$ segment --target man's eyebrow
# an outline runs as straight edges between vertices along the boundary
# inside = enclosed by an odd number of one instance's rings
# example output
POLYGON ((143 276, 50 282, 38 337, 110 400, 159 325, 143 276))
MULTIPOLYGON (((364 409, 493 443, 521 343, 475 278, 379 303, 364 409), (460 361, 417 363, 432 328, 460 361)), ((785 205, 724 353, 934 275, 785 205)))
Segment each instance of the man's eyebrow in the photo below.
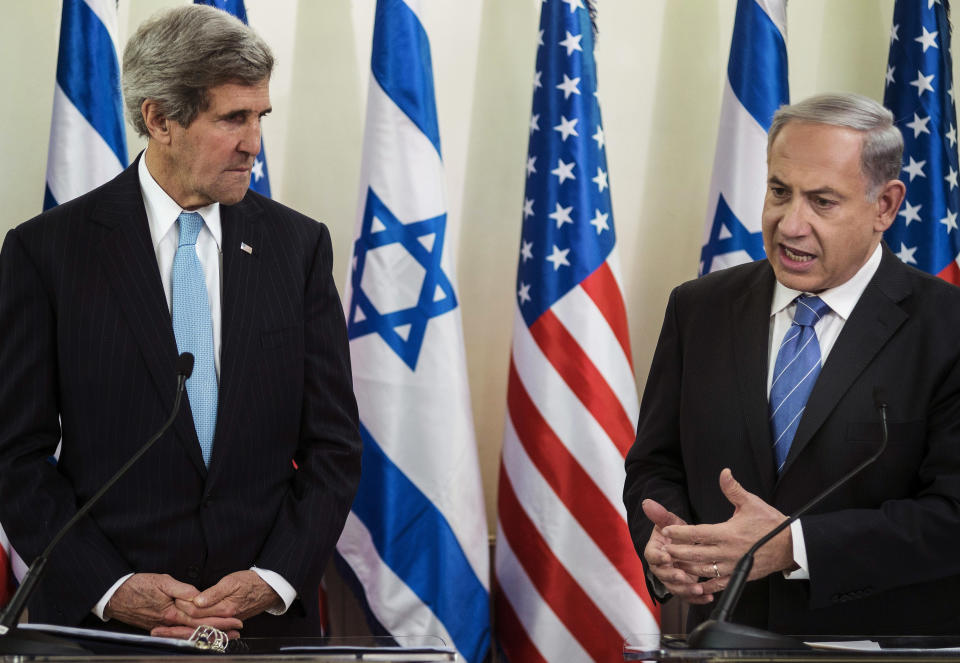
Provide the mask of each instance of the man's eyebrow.
POLYGON ((810 196, 827 195, 837 197, 844 197, 840 192, 833 188, 828 186, 827 186, 816 189, 804 191, 804 195, 810 196))
POLYGON ((255 111, 254 109, 246 108, 239 108, 226 111, 218 116, 220 118, 227 118, 238 115, 248 115, 256 113, 259 116, 263 116, 272 112, 272 107, 269 107, 262 111, 255 111))
MULTIPOLYGON (((835 189, 829 186, 825 186, 815 189, 802 191, 801 193, 806 196, 828 195, 843 198, 845 196, 835 189)), ((771 175, 768 179, 768 185, 775 186, 780 186, 788 188, 788 185, 783 182, 775 175, 771 175)))

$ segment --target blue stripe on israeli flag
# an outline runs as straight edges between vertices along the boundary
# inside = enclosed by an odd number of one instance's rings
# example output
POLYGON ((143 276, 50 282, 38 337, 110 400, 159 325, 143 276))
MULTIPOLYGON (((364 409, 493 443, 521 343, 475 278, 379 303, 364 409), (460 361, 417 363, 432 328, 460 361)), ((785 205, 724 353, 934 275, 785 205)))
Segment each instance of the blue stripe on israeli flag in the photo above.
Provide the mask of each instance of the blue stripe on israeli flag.
POLYGON ((727 71, 729 83, 735 95, 747 112, 767 131, 777 108, 788 99, 787 78, 787 56, 784 36, 766 10, 755 1, 738 3, 735 21, 734 42, 731 47, 727 71))
POLYGON ((371 537, 383 560, 424 604, 430 604, 433 614, 446 616, 443 625, 452 640, 465 652, 479 651, 484 643, 480 641, 487 635, 474 627, 487 621, 487 590, 474 573, 444 515, 386 455, 364 426, 360 426, 364 447, 362 463, 364 475, 381 486, 379 491, 361 491, 353 506, 354 514, 365 523, 379 523, 383 526, 370 529, 371 537))
POLYGON ((432 75, 432 65, 427 35, 415 13, 403 0, 382 0, 377 3, 371 63, 372 74, 385 92, 428 138, 440 154, 440 143, 432 75), (410 53, 421 61, 423 66, 410 66, 409 60, 393 57, 398 52, 410 53))
POLYGON ((44 203, 46 209, 85 193, 115 176, 127 164, 127 151, 124 131, 120 87, 120 75, 116 43, 116 6, 114 0, 64 0, 63 4, 44 203))
POLYGON ((486 521, 466 375, 460 309, 457 303, 452 222, 448 216, 428 38, 420 17, 418 0, 378 0, 367 106, 357 223, 351 272, 345 298, 354 382, 365 443, 364 469, 358 494, 337 548, 361 588, 368 612, 388 634, 399 635, 432 635, 443 639, 470 663, 482 661, 489 650, 489 558, 486 521))
POLYGON ((766 152, 767 132, 776 109, 789 101, 785 34, 786 0, 738 0, 722 102, 718 135, 699 270, 703 274, 764 257, 761 229, 761 217, 766 181, 766 152))

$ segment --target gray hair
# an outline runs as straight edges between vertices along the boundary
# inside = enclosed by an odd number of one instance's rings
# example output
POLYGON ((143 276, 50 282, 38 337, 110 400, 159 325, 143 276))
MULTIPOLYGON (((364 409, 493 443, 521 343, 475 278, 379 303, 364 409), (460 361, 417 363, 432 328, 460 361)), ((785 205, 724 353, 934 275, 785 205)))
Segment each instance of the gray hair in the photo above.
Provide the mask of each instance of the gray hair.
POLYGON ((274 65, 274 59, 270 48, 252 29, 224 11, 209 6, 192 4, 160 12, 142 24, 130 38, 124 50, 122 82, 127 117, 140 136, 148 136, 148 130, 141 113, 142 104, 148 99, 157 102, 163 115, 185 127, 189 126, 199 113, 207 108, 209 103, 208 92, 210 88, 229 83, 253 85, 269 79, 274 65))
POLYGON ((899 177, 902 166, 903 138, 901 132, 893 123, 893 113, 874 100, 857 94, 827 94, 811 97, 792 105, 781 106, 774 115, 768 135, 768 153, 779 133, 787 123, 793 121, 815 123, 850 128, 863 133, 861 157, 861 169, 868 182, 868 199, 874 200, 883 184, 899 177))

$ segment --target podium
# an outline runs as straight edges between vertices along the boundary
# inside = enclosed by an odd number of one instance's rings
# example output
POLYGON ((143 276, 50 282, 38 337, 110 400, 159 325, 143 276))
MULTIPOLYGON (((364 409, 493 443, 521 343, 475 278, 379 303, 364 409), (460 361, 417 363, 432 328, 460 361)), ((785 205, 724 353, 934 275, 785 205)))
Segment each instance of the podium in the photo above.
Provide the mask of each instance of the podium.
POLYGON ((279 638, 243 638, 230 644, 224 653, 192 649, 176 649, 112 642, 99 642, 91 639, 77 640, 89 653, 62 655, 0 654, 0 663, 26 663, 34 661, 68 661, 79 663, 108 660, 114 663, 138 663, 142 661, 172 661, 212 663, 217 660, 226 663, 246 661, 286 663, 295 661, 299 663, 356 663, 366 661, 376 661, 380 663, 431 663, 458 660, 455 649, 445 644, 439 637, 430 636, 382 637, 361 636, 355 637, 279 638))
POLYGON ((834 662, 853 663, 863 662, 886 663, 892 661, 903 663, 960 663, 960 635, 954 636, 793 636, 812 647, 808 649, 789 650, 719 649, 692 649, 687 646, 685 635, 672 635, 642 634, 629 637, 624 644, 624 661, 655 661, 665 663, 693 663, 704 662, 729 663, 824 663, 834 662))

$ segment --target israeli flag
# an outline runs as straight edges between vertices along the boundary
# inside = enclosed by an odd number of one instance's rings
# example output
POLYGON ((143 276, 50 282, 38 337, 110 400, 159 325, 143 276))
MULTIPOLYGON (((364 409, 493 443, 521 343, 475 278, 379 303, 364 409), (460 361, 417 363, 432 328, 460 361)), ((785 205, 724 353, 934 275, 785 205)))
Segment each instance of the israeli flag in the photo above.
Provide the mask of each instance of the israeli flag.
POLYGON ((421 20, 420 0, 377 0, 356 231, 351 271, 345 299, 355 390, 359 406, 364 447, 361 485, 337 548, 359 588, 375 629, 397 636, 431 635, 440 637, 470 663, 482 661, 489 649, 489 569, 486 519, 470 405, 460 313, 456 296, 454 254, 445 199, 444 173, 433 85, 429 40, 421 20))
POLYGON ((63 0, 58 56, 43 208, 48 209, 83 194, 113 178, 124 168, 128 160, 123 121, 117 41, 117 0, 63 0))
POLYGON ((774 113, 780 106, 789 102, 786 43, 786 0, 738 0, 722 103, 717 144, 707 210, 705 235, 699 266, 699 275, 765 257, 761 229, 761 216, 766 186, 766 153, 767 135, 774 113))

